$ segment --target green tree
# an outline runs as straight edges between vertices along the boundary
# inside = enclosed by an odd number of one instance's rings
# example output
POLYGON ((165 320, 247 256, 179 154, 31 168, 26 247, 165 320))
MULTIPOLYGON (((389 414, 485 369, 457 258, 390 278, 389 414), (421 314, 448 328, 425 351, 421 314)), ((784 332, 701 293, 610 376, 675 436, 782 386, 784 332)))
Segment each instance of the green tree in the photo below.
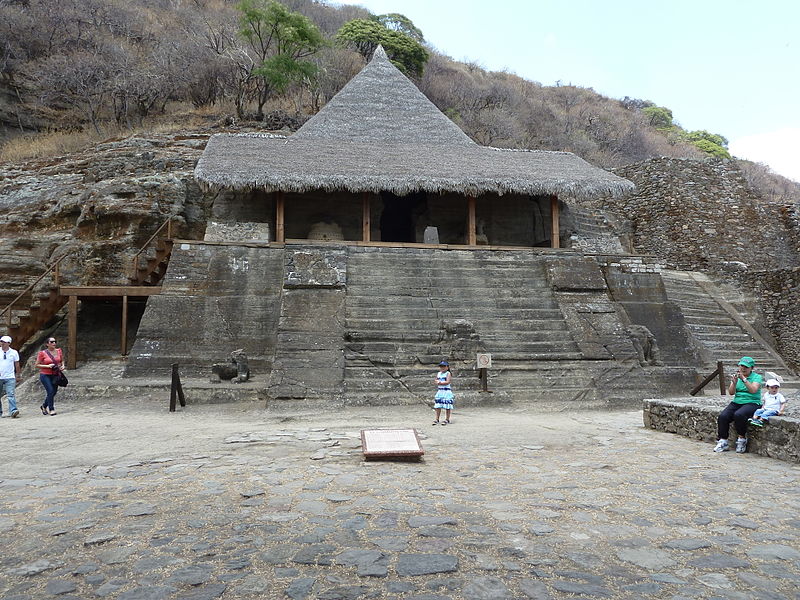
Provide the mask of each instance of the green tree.
POLYGON ((703 139, 723 148, 727 149, 728 145, 728 139, 721 135, 711 133, 705 130, 697 130, 686 133, 686 139, 695 144, 703 139))
POLYGON ((364 19, 355 19, 344 24, 339 30, 336 35, 337 42, 344 46, 352 47, 368 60, 378 45, 382 45, 389 58, 400 70, 409 75, 420 76, 429 57, 429 53, 417 40, 402 32, 389 29, 377 21, 364 19))
POLYGON ((270 96, 284 91, 291 83, 311 78, 317 70, 314 62, 301 60, 319 51, 325 41, 320 31, 309 19, 299 13, 291 12, 282 4, 274 0, 242 0, 236 7, 241 13, 239 35, 248 45, 250 50, 255 56, 250 73, 251 80, 254 84, 257 103, 257 118, 263 119, 263 107, 270 96))
POLYGON ((722 146, 707 139, 698 139, 700 140, 690 142, 696 147, 703 152, 713 157, 720 158, 730 159, 731 157, 727 149, 722 146))
POLYGON ((654 127, 660 129, 669 128, 673 126, 673 115, 671 110, 665 107, 649 106, 642 109, 642 112, 648 119, 649 124, 654 127))
POLYGON ((420 43, 424 43, 424 37, 421 30, 415 26, 409 18, 399 13, 389 13, 375 16, 374 19, 388 29, 403 33, 420 43))

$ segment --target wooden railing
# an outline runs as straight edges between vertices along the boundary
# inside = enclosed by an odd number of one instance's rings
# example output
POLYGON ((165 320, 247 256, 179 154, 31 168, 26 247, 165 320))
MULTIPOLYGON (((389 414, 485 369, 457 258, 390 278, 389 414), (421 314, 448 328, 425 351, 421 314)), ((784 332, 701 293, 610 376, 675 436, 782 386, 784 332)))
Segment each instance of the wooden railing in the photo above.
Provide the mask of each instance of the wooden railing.
POLYGON ((720 395, 726 395, 726 390, 723 366, 723 362, 717 362, 717 368, 690 392, 690 395, 694 396, 715 378, 719 378, 720 395))
POLYGON ((13 307, 30 292, 49 274, 53 272, 54 280, 54 284, 57 288, 60 284, 60 262, 70 254, 66 253, 58 259, 41 275, 32 283, 16 296, 0 313, 0 319, 5 314, 7 319, 6 322, 9 329, 12 324, 13 307))
POLYGON ((131 278, 136 279, 139 267, 139 258, 149 247, 154 240, 161 234, 165 227, 167 228, 165 239, 172 239, 172 216, 162 224, 136 253, 132 259, 132 267, 131 278))

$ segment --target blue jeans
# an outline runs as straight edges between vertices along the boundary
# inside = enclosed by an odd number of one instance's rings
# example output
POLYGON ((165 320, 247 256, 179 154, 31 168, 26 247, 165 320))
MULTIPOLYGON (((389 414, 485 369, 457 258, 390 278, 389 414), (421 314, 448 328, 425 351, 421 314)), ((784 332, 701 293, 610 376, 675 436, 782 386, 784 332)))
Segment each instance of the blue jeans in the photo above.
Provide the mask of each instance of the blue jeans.
POLYGON ((754 414, 753 418, 760 418, 765 421, 768 421, 770 417, 778 414, 778 411, 773 409, 767 409, 761 408, 756 410, 754 414))
POLYGON ((55 383, 55 375, 44 374, 40 374, 40 380, 46 391, 46 397, 42 406, 51 411, 54 411, 54 398, 58 389, 55 383))
MULTIPOLYGON (((8 402, 9 414, 11 414, 18 409, 15 396, 16 378, 10 378, 8 379, 0 379, 0 398, 4 390, 7 396, 8 402)), ((2 406, 0 403, 0 414, 2 414, 2 406)))

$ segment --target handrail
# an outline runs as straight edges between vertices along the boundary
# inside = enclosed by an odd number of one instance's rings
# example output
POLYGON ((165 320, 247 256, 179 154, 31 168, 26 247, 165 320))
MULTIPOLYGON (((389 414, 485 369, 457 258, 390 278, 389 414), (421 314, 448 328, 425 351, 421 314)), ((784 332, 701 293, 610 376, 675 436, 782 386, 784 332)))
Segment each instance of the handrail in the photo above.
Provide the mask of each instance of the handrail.
POLYGON ((166 239, 172 238, 172 223, 173 217, 169 217, 151 236, 139 250, 135 254, 132 259, 132 275, 135 279, 137 275, 139 266, 139 258, 142 253, 146 251, 146 250, 157 236, 161 233, 165 226, 167 229, 167 234, 166 239))
POLYGON ((52 272, 54 273, 54 283, 57 288, 60 284, 60 271, 59 267, 62 260, 68 256, 71 252, 68 252, 59 258, 43 273, 32 283, 16 296, 0 313, 0 317, 7 312, 7 325, 10 329, 12 320, 12 308, 17 302, 29 292, 33 290, 36 285, 49 274, 52 272))
POLYGON ((690 392, 691 397, 695 395, 714 379, 718 377, 719 380, 720 394, 724 396, 726 392, 725 385, 725 381, 723 367, 723 363, 718 360, 716 369, 690 392))

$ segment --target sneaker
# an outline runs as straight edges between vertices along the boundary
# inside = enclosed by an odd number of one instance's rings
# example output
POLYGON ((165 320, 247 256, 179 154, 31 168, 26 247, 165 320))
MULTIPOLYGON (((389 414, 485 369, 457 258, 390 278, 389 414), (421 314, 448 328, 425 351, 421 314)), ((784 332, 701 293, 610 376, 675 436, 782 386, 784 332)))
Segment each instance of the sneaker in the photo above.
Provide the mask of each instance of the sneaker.
POLYGON ((759 427, 763 427, 764 425, 764 421, 759 419, 753 419, 749 421, 751 425, 759 427))
POLYGON ((719 440, 714 449, 714 452, 724 452, 729 450, 729 445, 727 440, 719 440))
POLYGON ((746 438, 744 439, 737 439, 736 446, 736 453, 745 453, 746 451, 747 444, 747 440, 746 438))
POLYGON ((15 409, 10 413, 11 418, 17 418, 19 415, 19 410, 15 409))

